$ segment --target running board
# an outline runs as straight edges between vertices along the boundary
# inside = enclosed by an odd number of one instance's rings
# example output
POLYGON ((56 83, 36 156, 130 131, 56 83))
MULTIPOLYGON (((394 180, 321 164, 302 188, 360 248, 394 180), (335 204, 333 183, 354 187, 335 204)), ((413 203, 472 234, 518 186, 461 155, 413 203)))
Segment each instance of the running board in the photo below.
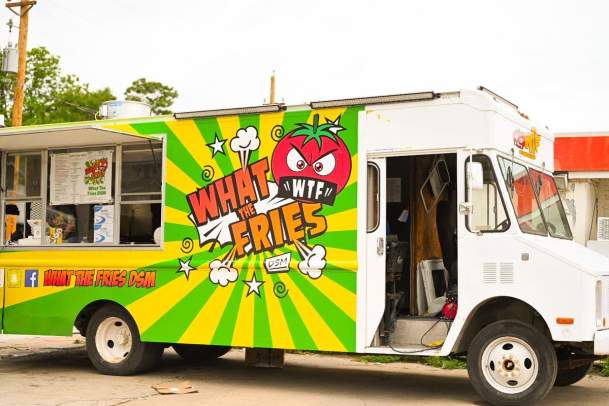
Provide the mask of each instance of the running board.
POLYGON ((440 356, 441 348, 431 348, 418 345, 420 346, 394 347, 396 346, 388 347, 390 346, 367 347, 364 349, 364 353, 371 354, 394 355, 426 356, 440 356))

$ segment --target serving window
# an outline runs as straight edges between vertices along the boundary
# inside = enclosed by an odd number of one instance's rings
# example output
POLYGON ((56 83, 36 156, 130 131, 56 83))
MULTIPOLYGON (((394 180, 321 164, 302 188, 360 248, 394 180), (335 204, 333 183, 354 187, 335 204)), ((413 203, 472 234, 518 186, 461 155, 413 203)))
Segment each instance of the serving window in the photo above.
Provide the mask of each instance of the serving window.
POLYGON ((2 202, 4 217, 4 244, 19 246, 83 246, 144 245, 159 246, 161 241, 162 183, 163 146, 161 142, 147 142, 135 144, 5 153, 3 161, 3 185, 2 202))
POLYGON ((38 152, 8 153, 3 160, 5 166, 3 171, 4 175, 4 213, 4 243, 12 245, 39 245, 41 241, 41 234, 43 206, 42 201, 42 153, 38 152))

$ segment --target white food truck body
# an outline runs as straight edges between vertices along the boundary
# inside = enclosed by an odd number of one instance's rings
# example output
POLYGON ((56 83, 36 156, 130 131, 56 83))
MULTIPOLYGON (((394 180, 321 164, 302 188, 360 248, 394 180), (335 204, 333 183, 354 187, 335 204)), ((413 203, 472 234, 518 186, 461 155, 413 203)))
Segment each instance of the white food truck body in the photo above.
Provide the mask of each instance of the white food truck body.
MULTIPOLYGON (((541 236, 522 231, 497 159, 521 165, 551 176, 553 171, 553 134, 544 127, 536 126, 513 105, 492 92, 463 90, 458 92, 440 94, 431 100, 369 106, 360 113, 360 185, 367 184, 367 164, 377 167, 380 177, 378 228, 367 232, 367 210, 359 210, 358 235, 359 270, 358 275, 358 352, 390 354, 431 355, 465 354, 477 333, 486 325, 504 320, 517 320, 532 326, 550 339, 556 351, 570 354, 559 358, 559 370, 570 370, 568 363, 578 358, 581 378, 591 363, 591 355, 609 355, 609 260, 571 240, 569 231, 567 238, 556 238, 548 232, 541 236), (459 213, 457 223, 458 271, 458 311, 444 341, 432 348, 422 350, 420 345, 379 345, 379 324, 386 310, 384 269, 386 260, 384 250, 379 250, 388 234, 385 228, 387 195, 385 171, 389 158, 425 155, 456 154, 457 199, 452 211, 461 212, 469 208, 466 163, 472 155, 486 155, 491 163, 510 225, 501 232, 471 232, 467 226, 467 216, 459 213), (532 148, 516 138, 532 133, 538 137, 537 144, 532 148)), ((489 387, 499 393, 499 397, 493 397, 473 383, 486 399, 497 404, 534 401, 544 396, 525 397, 534 389, 528 384, 522 385, 506 379, 507 390, 499 383, 491 383, 489 387)), ((370 191, 363 187, 359 189, 358 207, 365 207, 370 191)), ((470 202, 473 212, 481 208, 470 202)), ((480 371, 488 376, 493 372, 480 371)))

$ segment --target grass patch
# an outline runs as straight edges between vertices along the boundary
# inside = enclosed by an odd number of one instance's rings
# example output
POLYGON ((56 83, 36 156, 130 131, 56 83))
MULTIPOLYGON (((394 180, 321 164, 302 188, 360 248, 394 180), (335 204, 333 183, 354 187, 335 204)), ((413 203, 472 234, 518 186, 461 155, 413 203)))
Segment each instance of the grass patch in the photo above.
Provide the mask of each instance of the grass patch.
POLYGON ((599 371, 598 371, 600 375, 605 377, 609 377, 609 358, 603 358, 599 363, 599 367, 600 367, 599 371))
POLYGON ((439 357, 433 356, 435 357, 426 357, 421 360, 421 363, 430 366, 443 369, 467 369, 467 363, 461 359, 453 358, 449 358, 439 357))
POLYGON ((404 362, 403 357, 395 355, 360 355, 355 357, 356 361, 367 363, 387 363, 404 362))
MULTIPOLYGON (((354 357, 355 360, 359 362, 370 363, 394 363, 399 362, 414 363, 418 363, 442 369, 466 369, 467 365, 465 361, 457 358, 443 357, 422 357, 410 356, 388 355, 359 355, 354 357)), ((608 373, 609 375, 609 362, 608 364, 608 373)))

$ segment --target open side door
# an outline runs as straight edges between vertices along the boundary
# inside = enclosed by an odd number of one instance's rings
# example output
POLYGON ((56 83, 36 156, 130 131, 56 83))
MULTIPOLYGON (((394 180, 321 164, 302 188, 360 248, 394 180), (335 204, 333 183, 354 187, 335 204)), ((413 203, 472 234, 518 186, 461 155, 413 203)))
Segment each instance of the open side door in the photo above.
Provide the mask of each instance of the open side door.
POLYGON ((367 347, 372 343, 383 315, 385 308, 386 236, 386 158, 369 159, 367 163, 367 205, 366 254, 366 330, 365 340, 367 347))

